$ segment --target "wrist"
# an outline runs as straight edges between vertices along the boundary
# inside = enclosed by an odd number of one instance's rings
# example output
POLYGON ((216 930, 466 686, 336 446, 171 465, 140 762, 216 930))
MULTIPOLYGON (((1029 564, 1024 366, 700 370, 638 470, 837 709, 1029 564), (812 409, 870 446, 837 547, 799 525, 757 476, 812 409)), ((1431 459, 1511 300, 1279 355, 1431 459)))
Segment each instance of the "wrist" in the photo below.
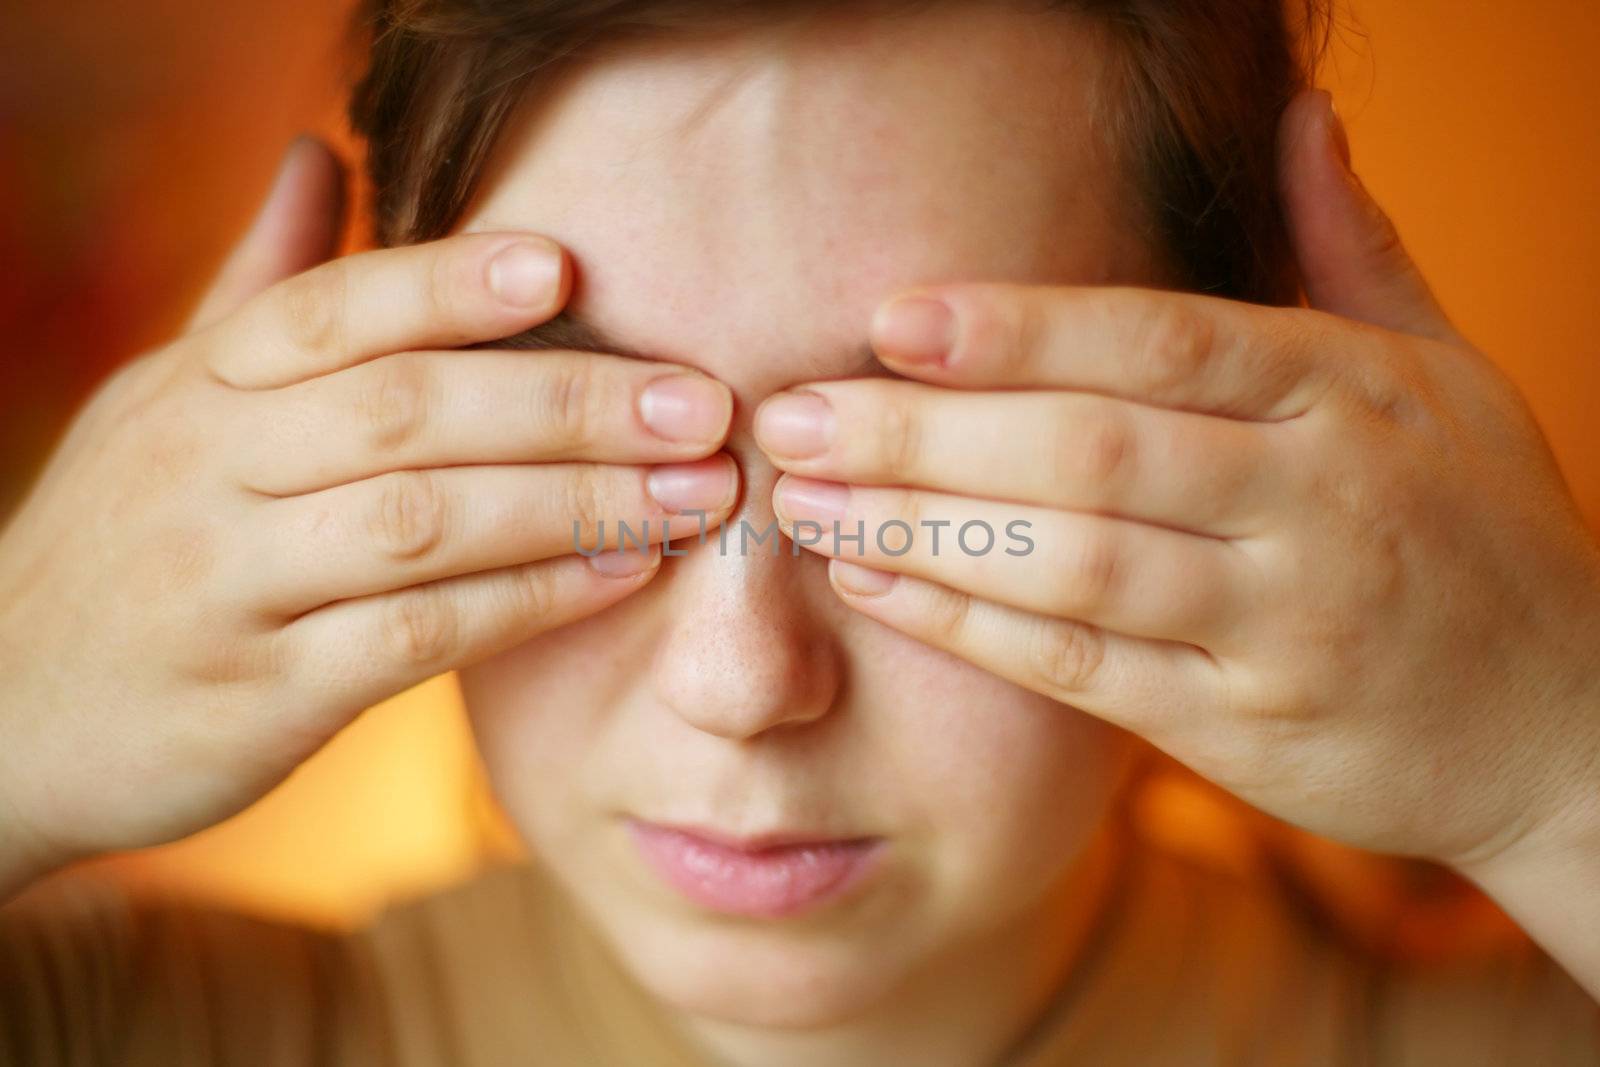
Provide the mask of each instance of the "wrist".
POLYGON ((1509 735, 1500 741, 1501 762, 1493 777, 1493 793, 1508 798, 1504 814, 1498 821, 1500 829, 1461 855, 1434 857, 1470 877, 1508 872, 1524 865, 1543 865, 1549 856, 1592 843, 1600 827, 1600 592, 1597 588, 1593 609, 1583 613, 1592 625, 1578 626, 1559 650, 1549 649, 1543 663, 1523 672, 1523 677, 1538 678, 1538 684, 1517 686, 1522 698, 1501 708, 1509 735))
POLYGON ((1591 812, 1587 818, 1574 817, 1571 822, 1537 836, 1531 835, 1500 854, 1478 863, 1458 866, 1457 870, 1484 891, 1528 936, 1572 975, 1595 998, 1600 1001, 1600 812, 1591 812))
MULTIPOLYGON (((27 790, 27 778, 18 767, 18 718, 26 714, 25 709, 37 709, 38 703, 12 692, 0 694, 0 904, 32 882, 67 864, 71 858, 54 847, 52 843, 29 819, 21 798, 27 790)), ((11 659, 2 659, 0 663, 0 677, 19 678, 22 672, 11 669, 11 659)))
POLYGON ((1449 866, 1486 889, 1491 886, 1512 887, 1531 884, 1553 871, 1593 866, 1600 870, 1600 770, 1590 796, 1583 800, 1573 799, 1557 814, 1540 824, 1528 827, 1514 839, 1494 851, 1451 862, 1449 866))
POLYGON ((1448 864, 1480 888, 1598 999, 1600 999, 1600 686, 1596 686, 1575 709, 1576 722, 1590 726, 1576 735, 1591 740, 1570 747, 1558 764, 1565 768, 1561 787, 1548 793, 1556 802, 1542 805, 1529 795, 1529 810, 1543 812, 1542 817, 1524 817, 1520 832, 1508 834, 1500 846, 1448 864))
POLYGON ((65 865, 65 857, 58 858, 53 850, 36 834, 32 832, 19 816, 16 808, 9 803, 4 791, 0 789, 0 904, 32 883, 65 865))

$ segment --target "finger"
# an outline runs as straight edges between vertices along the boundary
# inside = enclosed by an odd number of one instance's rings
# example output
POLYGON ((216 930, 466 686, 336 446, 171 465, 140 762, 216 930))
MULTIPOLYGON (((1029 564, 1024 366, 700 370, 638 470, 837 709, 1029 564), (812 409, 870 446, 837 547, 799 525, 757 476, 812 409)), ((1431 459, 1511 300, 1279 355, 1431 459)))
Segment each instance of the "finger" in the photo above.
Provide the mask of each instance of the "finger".
POLYGON ((1374 350, 1375 341, 1337 319, 1301 309, 1266 307, 1193 294, 1120 287, 1061 287, 983 284, 934 287, 899 296, 878 309, 870 335, 875 352, 892 369, 932 383, 965 387, 1052 387, 1104 394, 1158 406, 1257 421, 1283 421, 1305 413, 1345 371, 1346 364, 1374 350))
POLYGON ((820 554, 923 578, 1024 610, 1091 623, 1129 635, 1223 647, 1255 597, 1256 578, 1243 552, 1227 542, 1107 517, 1005 504, 921 490, 848 486, 784 475, 773 490, 774 509, 787 535, 799 545, 820 554))
POLYGON ((1323 90, 1306 90, 1293 99, 1281 119, 1279 141, 1279 182, 1289 230, 1294 244, 1308 300, 1312 307, 1384 328, 1445 341, 1460 340, 1417 265, 1406 250, 1394 224, 1351 168, 1348 137, 1334 108, 1331 94, 1323 90))
POLYGON ((268 502, 262 508, 261 543, 250 555, 251 602, 270 615, 293 617, 331 602, 404 588, 444 578, 610 547, 695 535, 719 524, 731 509, 739 483, 731 457, 720 455, 692 464, 644 468, 585 464, 462 467, 394 473, 312 494, 268 502))
MULTIPOLYGON (((575 555, 467 575, 331 604, 298 618, 277 631, 278 654, 289 689, 305 694, 304 707, 368 707, 442 672, 465 668, 546 632, 596 613, 643 587, 659 571, 660 548, 644 553, 631 548, 589 559, 575 555)), ((328 723, 307 723, 307 732, 325 733, 328 723)))
POLYGON ((1256 534, 1284 490, 1280 469, 1287 447, 1274 424, 1251 423, 1148 406, 1087 393, 1047 391, 967 392, 880 377, 814 383, 767 398, 753 420, 758 443, 780 469, 817 479, 863 485, 902 485, 1071 510, 1094 511, 1223 538, 1256 534))
POLYGON ((732 394, 725 384, 686 367, 590 353, 476 351, 400 353, 281 389, 245 394, 247 431, 236 445, 230 466, 241 485, 275 497, 309 492, 392 471, 471 464, 576 460, 623 463, 663 463, 701 458, 716 451, 727 437, 732 415, 732 394))
POLYGON ((313 137, 300 136, 288 148, 266 199, 246 234, 235 247, 185 328, 185 333, 204 329, 237 310, 242 304, 275 283, 313 267, 335 254, 342 231, 345 207, 343 166, 328 145, 313 137))
POLYGON ((1132 638, 1086 623, 1027 612, 928 581, 833 558, 829 564, 829 581, 844 602, 859 612, 924 643, 957 656, 1015 684, 1147 736, 1167 732, 1175 721, 1216 721, 1204 711, 1225 707, 1224 667, 1205 652, 1189 645, 1132 638))
POLYGON ((377 357, 412 349, 442 349, 505 338, 556 316, 570 295, 570 269, 564 250, 548 239, 530 234, 472 233, 414 246, 371 251, 336 259, 272 286, 217 326, 215 342, 206 346, 208 369, 220 380, 239 389, 277 388, 350 367, 377 357))

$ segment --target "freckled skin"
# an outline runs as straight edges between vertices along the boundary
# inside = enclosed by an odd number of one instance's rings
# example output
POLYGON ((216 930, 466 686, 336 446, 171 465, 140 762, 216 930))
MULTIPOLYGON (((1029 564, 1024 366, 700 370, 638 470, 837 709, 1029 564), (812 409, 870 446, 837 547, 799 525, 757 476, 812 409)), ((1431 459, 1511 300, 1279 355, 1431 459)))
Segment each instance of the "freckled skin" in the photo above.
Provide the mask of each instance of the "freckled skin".
MULTIPOLYGON (((1057 890, 1104 814, 1133 751, 1122 733, 883 627, 837 603, 817 555, 719 556, 714 541, 667 562, 650 587, 613 608, 463 671, 463 687, 486 764, 511 817, 654 994, 700 1021, 847 1029, 900 1009, 915 1018, 963 995, 962 977, 1040 940, 1047 894, 1057 890), (888 837, 888 863, 864 893, 826 914, 772 924, 697 913, 638 863, 617 815, 705 822, 734 832, 783 825, 888 837)), ((791 28, 630 46, 579 68, 518 116, 462 229, 526 228, 547 234, 571 249, 580 273, 571 310, 636 348, 701 368, 732 386, 738 403, 730 446, 746 482, 737 520, 766 527, 776 473, 750 440, 750 413, 767 394, 800 381, 846 373, 858 362, 872 308, 898 287, 958 279, 1069 282, 1149 280, 1148 258, 1126 220, 1132 210, 1089 121, 1099 43, 1075 20, 972 5, 954 5, 897 19, 837 19, 791 28)))

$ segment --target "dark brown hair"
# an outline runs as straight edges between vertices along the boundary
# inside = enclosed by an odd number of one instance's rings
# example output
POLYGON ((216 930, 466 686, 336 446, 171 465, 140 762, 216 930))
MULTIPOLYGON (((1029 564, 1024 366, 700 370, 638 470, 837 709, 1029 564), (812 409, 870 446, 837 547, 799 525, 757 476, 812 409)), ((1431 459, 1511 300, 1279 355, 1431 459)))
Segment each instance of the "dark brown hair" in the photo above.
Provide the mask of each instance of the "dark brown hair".
MULTIPOLYGON (((1176 287, 1265 303, 1293 303, 1299 285, 1276 196, 1276 134, 1279 115, 1292 95, 1307 84, 1328 32, 1327 0, 1227 0, 1035 0, 1034 8, 1085 14, 1104 27, 1115 47, 1103 121, 1117 143, 1111 146, 1141 199, 1154 251, 1165 261, 1176 287)), ((769 20, 847 6, 845 0, 362 0, 356 27, 370 45, 370 62, 352 95, 349 118, 366 145, 374 235, 385 246, 444 237, 465 210, 508 115, 539 80, 586 50, 632 37, 686 32, 741 20, 769 20)))

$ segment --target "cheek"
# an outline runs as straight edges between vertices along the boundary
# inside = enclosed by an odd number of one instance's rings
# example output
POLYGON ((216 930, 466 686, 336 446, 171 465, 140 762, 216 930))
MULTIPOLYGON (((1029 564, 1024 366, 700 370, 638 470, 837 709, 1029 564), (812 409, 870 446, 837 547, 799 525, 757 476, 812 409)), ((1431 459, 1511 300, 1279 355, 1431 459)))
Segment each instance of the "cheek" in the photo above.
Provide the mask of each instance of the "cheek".
POLYGON ((459 672, 460 685, 480 757, 498 798, 525 836, 533 836, 536 816, 546 825, 557 819, 560 809, 581 802, 586 775, 579 773, 601 747, 609 722, 608 709, 615 708, 638 683, 645 658, 631 649, 628 632, 604 612, 594 618, 551 632, 459 672))
POLYGON ((914 834, 929 837, 929 856, 946 884, 983 882, 1005 894, 1024 897, 1060 873, 1079 853, 1104 816, 1136 751, 1129 735, 1086 714, 1027 691, 945 653, 910 643, 879 659, 882 666, 872 679, 880 691, 866 696, 878 725, 874 732, 886 763, 883 780, 898 792, 897 806, 914 834))

